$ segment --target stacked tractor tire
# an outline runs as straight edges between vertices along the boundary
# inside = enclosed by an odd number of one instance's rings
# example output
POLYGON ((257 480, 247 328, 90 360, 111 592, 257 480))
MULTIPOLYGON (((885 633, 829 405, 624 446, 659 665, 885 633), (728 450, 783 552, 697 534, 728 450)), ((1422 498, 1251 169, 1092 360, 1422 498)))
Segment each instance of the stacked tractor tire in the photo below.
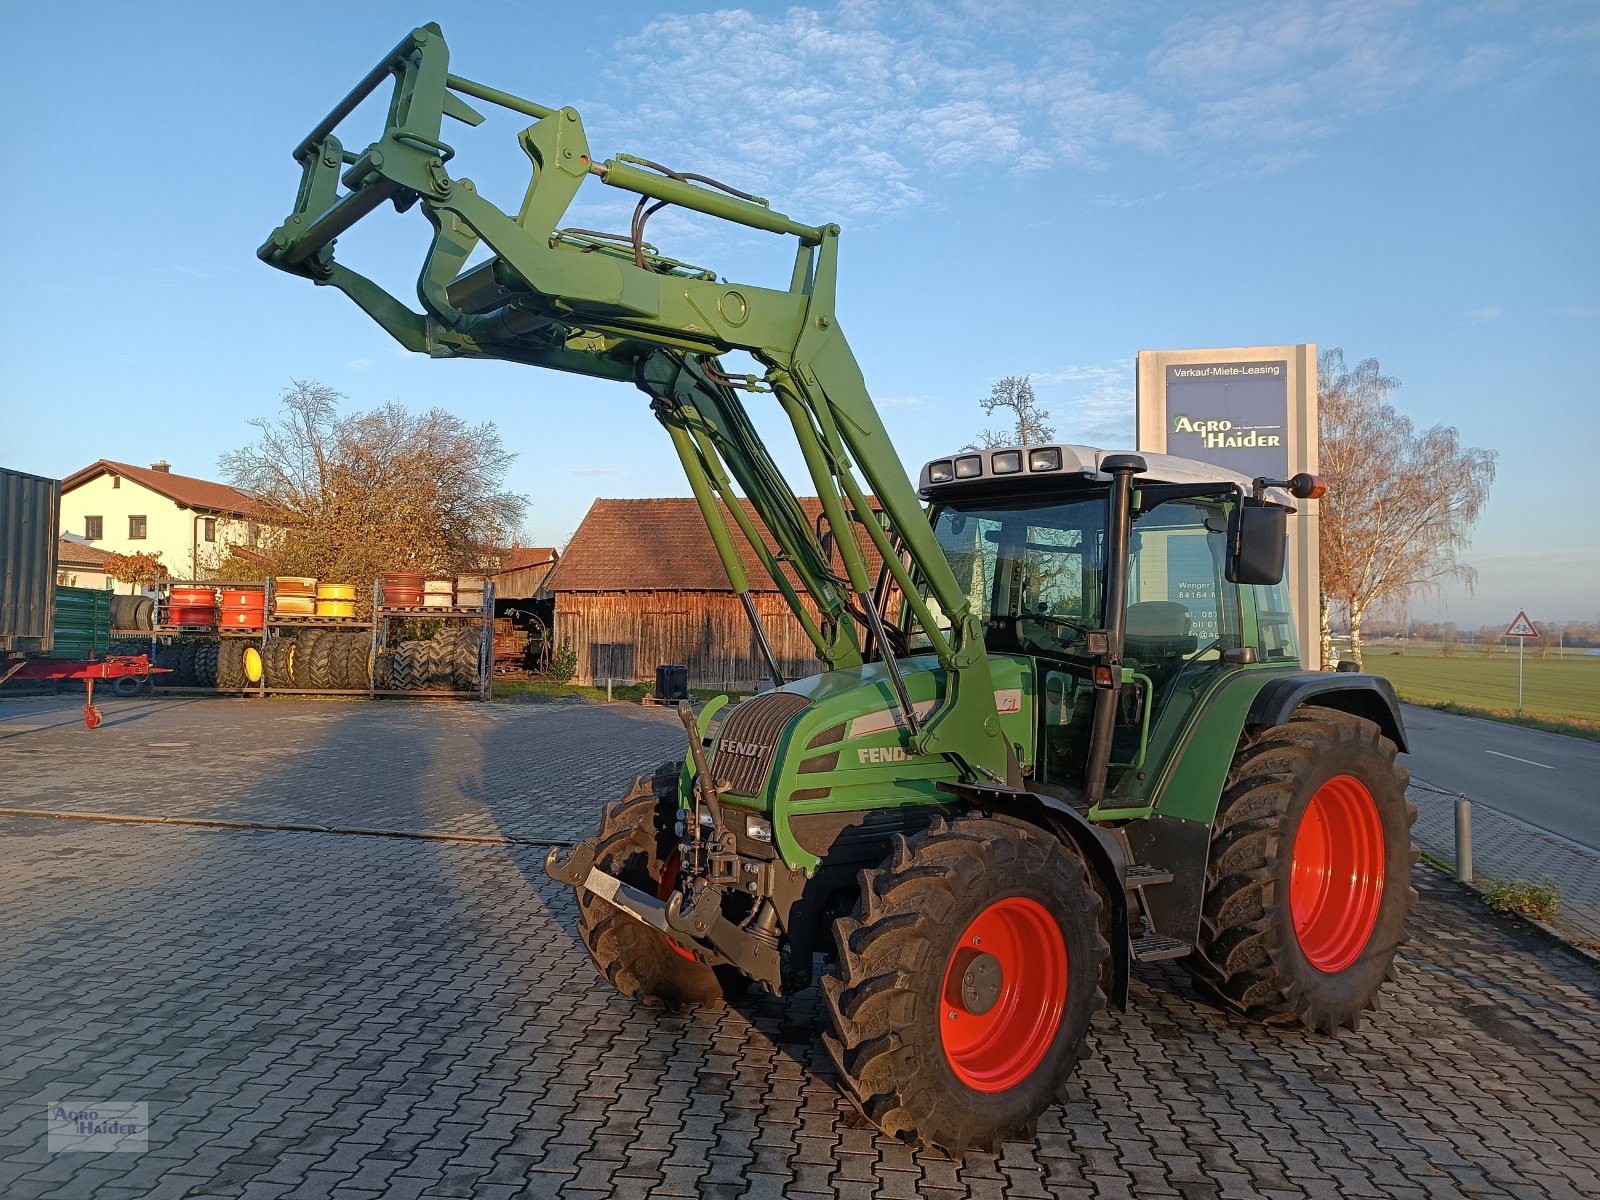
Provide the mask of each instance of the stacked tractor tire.
MULTIPOLYGON (((213 688, 219 687, 220 652, 222 648, 216 640, 185 640, 157 647, 152 660, 152 666, 165 669, 171 673, 159 678, 162 686, 213 688)), ((129 641, 115 644, 110 651, 114 654, 150 654, 150 644, 146 641, 129 641)))
POLYGON ((378 687, 382 690, 474 692, 478 690, 483 629, 476 621, 464 625, 454 624, 438 631, 432 637, 398 642, 383 655, 379 663, 378 687))
POLYGON ((327 629, 305 629, 295 635, 269 638, 262 656, 267 688, 330 691, 367 690, 371 639, 370 632, 327 629))

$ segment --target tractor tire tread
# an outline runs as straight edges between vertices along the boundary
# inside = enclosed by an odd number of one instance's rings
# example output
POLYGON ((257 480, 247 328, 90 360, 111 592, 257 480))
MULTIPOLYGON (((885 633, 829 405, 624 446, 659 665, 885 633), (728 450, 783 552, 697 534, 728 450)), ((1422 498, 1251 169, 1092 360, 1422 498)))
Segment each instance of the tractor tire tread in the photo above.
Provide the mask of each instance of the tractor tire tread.
POLYGON ((1041 1111, 1062 1098, 1067 1079, 1086 1053, 1092 1015, 1105 1004, 1099 978, 1110 951, 1099 929, 1100 900, 1076 851, 1035 827, 1005 818, 966 815, 947 823, 942 817, 911 838, 896 834, 887 864, 859 873, 860 896, 854 914, 834 922, 838 966, 821 978, 822 1005, 831 1025, 822 1038, 849 1096, 868 1119, 890 1137, 939 1148, 958 1159, 971 1149, 997 1152, 1004 1140, 1029 1136, 1041 1111), (969 897, 993 891, 995 882, 1020 879, 1064 883, 1064 916, 1075 912, 1087 918, 1074 930, 1085 935, 1076 960, 1069 954, 1069 989, 1061 1031, 1037 1071, 1003 1094, 990 1095, 966 1089, 949 1070, 935 1033, 931 1038, 909 1020, 920 994, 939 987, 947 953, 940 948, 953 924, 966 924, 969 897), (1092 982, 1073 989, 1073 978, 1092 982))
MULTIPOLYGON (((713 967, 678 955, 664 936, 586 890, 578 893, 578 932, 601 974, 621 993, 645 1005, 677 1011, 720 1007, 725 999, 724 977, 713 967)), ((647 779, 641 776, 620 800, 609 803, 604 812, 597 840, 595 866, 642 888, 660 877, 661 868, 676 838, 670 823, 675 819, 679 763, 664 763, 647 779)))
POLYGON ((1331 709, 1305 708, 1283 725, 1271 727, 1244 741, 1235 757, 1213 827, 1196 949, 1181 962, 1199 986, 1230 1009, 1270 1025, 1299 1024, 1331 1035, 1341 1027, 1356 1028, 1362 1011, 1376 1009, 1378 988, 1393 975, 1394 953, 1405 940, 1405 919, 1417 896, 1408 875, 1419 856, 1409 837, 1418 812, 1404 795, 1410 776, 1396 761, 1396 747, 1371 721, 1331 709), (1291 828, 1328 771, 1328 762, 1344 763, 1343 775, 1359 769, 1385 823, 1386 877, 1400 876, 1402 886, 1386 888, 1369 942, 1356 963, 1335 974, 1322 973, 1307 963, 1293 935, 1288 892, 1289 857, 1294 847, 1291 828))

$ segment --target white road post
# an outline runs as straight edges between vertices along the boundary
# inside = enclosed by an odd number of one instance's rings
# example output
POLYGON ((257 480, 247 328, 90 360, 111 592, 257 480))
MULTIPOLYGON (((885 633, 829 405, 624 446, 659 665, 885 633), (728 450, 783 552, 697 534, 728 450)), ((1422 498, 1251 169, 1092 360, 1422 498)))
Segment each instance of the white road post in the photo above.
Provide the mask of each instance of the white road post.
POLYGON ((1523 708, 1523 669, 1525 638, 1518 638, 1519 652, 1519 665, 1517 699, 1517 716, 1521 717, 1523 708))

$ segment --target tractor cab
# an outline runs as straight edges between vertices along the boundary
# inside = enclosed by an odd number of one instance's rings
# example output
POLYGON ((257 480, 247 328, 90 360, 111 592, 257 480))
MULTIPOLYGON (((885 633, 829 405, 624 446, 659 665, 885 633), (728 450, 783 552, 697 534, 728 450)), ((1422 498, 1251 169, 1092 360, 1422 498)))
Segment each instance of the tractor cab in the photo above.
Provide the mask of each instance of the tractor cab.
MULTIPOLYGON (((1039 726, 1033 782, 1081 794, 1085 784, 1099 667, 1117 670, 1118 698, 1106 787, 1110 803, 1139 803, 1148 793, 1145 759, 1174 740, 1199 700, 1223 675, 1249 667, 1298 665, 1298 653, 1286 586, 1239 569, 1241 548, 1257 559, 1283 563, 1282 533, 1250 531, 1246 548, 1240 514, 1252 492, 1252 481, 1208 463, 1150 454, 1129 489, 1125 562, 1113 563, 1116 492, 1101 450, 1071 445, 988 449, 931 461, 919 480, 941 548, 981 621, 989 653, 1034 659, 1039 726), (1124 575, 1121 612, 1107 611, 1117 573, 1124 575), (1109 644, 1120 628, 1120 647, 1109 644)), ((920 648, 919 633, 907 629, 907 648, 920 648)))

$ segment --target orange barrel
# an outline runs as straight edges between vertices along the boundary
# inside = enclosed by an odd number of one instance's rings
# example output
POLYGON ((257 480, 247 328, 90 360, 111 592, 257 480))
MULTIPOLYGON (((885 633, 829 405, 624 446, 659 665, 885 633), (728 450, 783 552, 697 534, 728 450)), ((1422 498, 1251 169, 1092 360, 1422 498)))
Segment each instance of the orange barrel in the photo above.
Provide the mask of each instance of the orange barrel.
POLYGON ((205 626, 215 626, 217 622, 216 594, 214 589, 198 587, 172 587, 169 598, 168 623, 174 625, 205 626))
POLYGON ((485 576, 481 574, 465 574, 457 577, 455 587, 455 601, 458 606, 469 607, 480 607, 483 603, 485 576))
POLYGON ((355 613, 355 585, 351 583, 321 583, 316 586, 316 616, 321 617, 353 617, 355 613))
POLYGON ((264 627, 266 597, 264 589, 223 589, 221 593, 221 626, 225 629, 260 629, 264 627))
POLYGON ((382 575, 382 604, 387 607, 419 607, 422 602, 424 577, 421 573, 399 572, 389 572, 382 575))

